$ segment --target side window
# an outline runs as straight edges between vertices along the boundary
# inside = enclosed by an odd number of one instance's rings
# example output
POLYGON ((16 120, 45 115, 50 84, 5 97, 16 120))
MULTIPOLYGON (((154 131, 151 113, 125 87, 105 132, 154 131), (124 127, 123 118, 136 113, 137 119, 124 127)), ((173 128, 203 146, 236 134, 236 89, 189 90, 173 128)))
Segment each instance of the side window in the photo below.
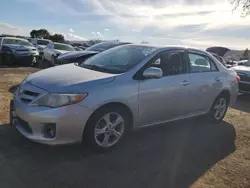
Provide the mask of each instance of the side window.
POLYGON ((185 63, 184 52, 163 52, 160 57, 161 57, 161 63, 160 67, 162 68, 163 72, 163 76, 168 76, 182 74, 185 72, 185 63))
POLYGON ((192 73, 196 73, 207 72, 217 71, 217 67, 214 64, 208 57, 201 55, 193 53, 189 53, 188 56, 189 56, 191 71, 192 73))

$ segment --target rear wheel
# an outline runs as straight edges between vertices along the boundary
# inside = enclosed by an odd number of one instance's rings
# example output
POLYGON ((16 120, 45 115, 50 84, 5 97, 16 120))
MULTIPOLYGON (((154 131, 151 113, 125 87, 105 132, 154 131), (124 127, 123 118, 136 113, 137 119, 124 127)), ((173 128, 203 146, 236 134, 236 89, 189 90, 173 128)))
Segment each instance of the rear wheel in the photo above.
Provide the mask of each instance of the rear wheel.
POLYGON ((228 107, 228 103, 229 101, 227 96, 225 95, 219 95, 214 102, 211 109, 209 114, 210 118, 213 122, 221 122, 223 119, 227 111, 228 107))
POLYGON ((94 149, 98 151, 107 151, 111 150, 116 147, 116 145, 120 142, 126 131, 128 127, 129 119, 128 113, 123 109, 119 108, 111 107, 101 109, 92 115, 87 124, 84 133, 84 139, 86 139, 87 143, 94 149))

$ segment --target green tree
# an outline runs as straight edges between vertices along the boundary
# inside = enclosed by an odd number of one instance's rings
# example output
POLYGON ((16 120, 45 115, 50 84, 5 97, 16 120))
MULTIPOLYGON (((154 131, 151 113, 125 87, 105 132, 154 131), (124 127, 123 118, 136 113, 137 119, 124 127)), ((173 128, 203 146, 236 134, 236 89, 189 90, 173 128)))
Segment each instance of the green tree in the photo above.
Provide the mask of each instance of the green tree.
POLYGON ((50 35, 49 38, 51 40, 54 42, 65 42, 64 36, 61 34, 53 34, 55 35, 50 35))
POLYGON ((97 39, 95 40, 90 40, 88 43, 91 45, 93 45, 101 42, 101 40, 97 39))
POLYGON ((44 38, 48 39, 50 37, 50 33, 45 29, 41 29, 37 30, 33 30, 30 32, 30 36, 33 38, 44 38))
POLYGON ((30 36, 33 38, 35 38, 37 35, 37 30, 33 30, 30 32, 30 36))
POLYGON ((244 51, 243 55, 243 59, 249 59, 249 52, 248 48, 244 51))

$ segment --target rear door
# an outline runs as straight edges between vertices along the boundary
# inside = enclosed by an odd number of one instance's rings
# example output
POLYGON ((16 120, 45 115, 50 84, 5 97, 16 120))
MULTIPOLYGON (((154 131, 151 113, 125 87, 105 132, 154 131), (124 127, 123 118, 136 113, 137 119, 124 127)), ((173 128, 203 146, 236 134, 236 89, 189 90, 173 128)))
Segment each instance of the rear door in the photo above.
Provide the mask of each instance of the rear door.
POLYGON ((223 87, 223 79, 216 65, 211 58, 204 53, 204 54, 200 52, 194 51, 188 51, 189 64, 189 68, 191 83, 191 90, 192 100, 193 98, 192 104, 194 108, 195 113, 200 113, 207 112, 210 108, 217 95, 219 94, 223 87))

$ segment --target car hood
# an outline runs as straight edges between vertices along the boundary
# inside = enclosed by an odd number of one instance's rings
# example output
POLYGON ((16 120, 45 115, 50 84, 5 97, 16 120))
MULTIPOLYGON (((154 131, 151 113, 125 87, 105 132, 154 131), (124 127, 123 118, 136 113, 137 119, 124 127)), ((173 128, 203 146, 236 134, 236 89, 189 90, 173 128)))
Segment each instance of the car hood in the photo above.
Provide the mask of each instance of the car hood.
POLYGON ((111 82, 115 79, 115 74, 104 73, 87 69, 74 64, 67 64, 50 68, 34 73, 27 77, 26 80, 29 83, 38 87, 46 90, 53 93, 75 93, 84 92, 88 89, 111 82))
POLYGON ((222 57, 226 54, 226 52, 230 51, 230 49, 229 48, 221 47, 210 47, 206 49, 207 52, 211 52, 216 54, 222 57))
POLYGON ((95 54, 99 53, 100 52, 92 51, 74 51, 70 52, 62 54, 59 56, 58 57, 59 60, 64 60, 68 59, 81 57, 86 55, 95 54))
POLYGON ((30 50, 37 49, 33 46, 29 46, 16 44, 15 44, 4 44, 3 46, 7 47, 14 50, 30 50))
POLYGON ((250 67, 246 66, 236 66, 231 68, 233 69, 237 72, 248 73, 250 73, 250 67))
POLYGON ((42 49, 46 48, 46 45, 38 45, 35 47, 40 48, 44 48, 42 49))
POLYGON ((63 54, 69 52, 69 51, 64 50, 60 50, 54 49, 55 52, 59 54, 63 54))

